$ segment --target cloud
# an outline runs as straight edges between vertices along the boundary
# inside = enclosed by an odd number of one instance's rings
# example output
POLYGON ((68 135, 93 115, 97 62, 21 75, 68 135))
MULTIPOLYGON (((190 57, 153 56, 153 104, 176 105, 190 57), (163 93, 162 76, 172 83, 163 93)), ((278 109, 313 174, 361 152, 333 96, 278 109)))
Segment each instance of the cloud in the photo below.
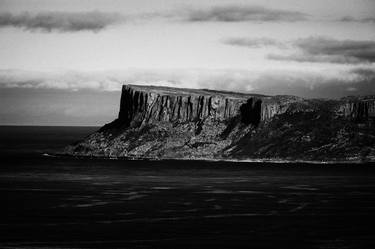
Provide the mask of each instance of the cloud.
POLYGON ((0 27, 8 27, 6 26, 21 28, 28 30, 34 31, 38 30, 42 31, 51 32, 53 31, 64 32, 91 31, 96 32, 100 31, 112 25, 121 23, 125 21, 125 17, 118 13, 112 13, 96 11, 89 12, 45 12, 35 13, 25 12, 17 14, 7 13, 0 13, 0 27))
POLYGON ((368 66, 346 66, 332 67, 326 69, 306 67, 302 69, 256 70, 241 70, 229 69, 225 70, 213 69, 143 70, 136 70, 97 72, 93 73, 85 72, 45 73, 14 70, 0 70, 0 89, 11 89, 43 91, 47 90, 54 91, 80 92, 84 91, 105 92, 120 92, 122 84, 157 85, 188 88, 203 88, 274 95, 281 94, 297 95, 304 97, 342 97, 348 95, 348 88, 357 88, 356 94, 375 94, 373 84, 375 77, 375 70, 368 66))
POLYGON ((375 23, 375 18, 373 17, 357 18, 351 17, 353 16, 346 16, 339 19, 339 21, 344 22, 353 22, 370 23, 375 23))
POLYGON ((323 37, 313 37, 303 38, 286 42, 279 41, 274 39, 265 37, 261 38, 250 38, 239 37, 235 38, 231 38, 223 39, 221 42, 228 45, 252 48, 275 47, 281 49, 287 49, 292 53, 286 54, 267 54, 268 59, 284 61, 309 62, 318 62, 329 63, 348 64, 375 63, 375 41, 369 40, 339 40, 323 37))
POLYGON ((279 60, 284 60, 302 62, 319 62, 336 63, 347 64, 370 63, 375 62, 375 41, 341 40, 337 40, 329 38, 319 37, 310 37, 296 40, 292 44, 298 51, 295 53, 287 55, 276 55, 272 54, 268 55, 268 59, 279 60))
POLYGON ((343 56, 344 55, 321 55, 315 54, 317 55, 301 52, 303 53, 298 53, 287 55, 273 54, 269 54, 268 53, 267 58, 272 60, 285 61, 305 62, 320 63, 330 63, 349 64, 354 64, 361 63, 361 61, 356 58, 343 56))
POLYGON ((253 6, 229 5, 227 6, 219 6, 213 7, 209 9, 204 10, 198 9, 192 9, 187 11, 185 18, 187 21, 194 22, 243 22, 247 21, 264 22, 275 22, 279 21, 290 22, 305 20, 307 19, 307 14, 301 12, 276 9, 271 9, 260 6, 253 6))
POLYGON ((242 37, 238 38, 230 38, 222 40, 223 43, 228 45, 245 47, 252 48, 272 47, 276 47, 282 49, 287 48, 287 44, 284 43, 280 41, 270 38, 262 37, 264 38, 245 38, 242 37))
POLYGON ((98 32, 112 25, 120 24, 130 20, 135 21, 150 21, 159 18, 167 20, 181 20, 191 22, 242 22, 246 21, 265 22, 273 22, 280 21, 291 22, 303 20, 307 19, 307 14, 301 13, 302 12, 274 9, 270 9, 259 6, 249 6, 232 5, 228 6, 218 6, 205 9, 192 9, 184 8, 176 9, 173 13, 162 12, 140 13, 135 15, 127 16, 114 12, 103 12, 99 11, 79 12, 49 11, 36 13, 30 12, 14 13, 4 12, 0 13, 0 27, 16 27, 31 31, 60 32, 68 32, 89 31, 98 32))
POLYGON ((13 88, 46 89, 51 89, 77 91, 83 89, 99 91, 120 91, 122 83, 118 80, 120 79, 113 78, 109 75, 96 74, 72 72, 64 72, 60 73, 50 72, 40 72, 16 70, 0 70, 0 88, 13 88))
POLYGON ((350 71, 354 74, 361 80, 374 82, 375 85, 375 68, 356 68, 350 71))

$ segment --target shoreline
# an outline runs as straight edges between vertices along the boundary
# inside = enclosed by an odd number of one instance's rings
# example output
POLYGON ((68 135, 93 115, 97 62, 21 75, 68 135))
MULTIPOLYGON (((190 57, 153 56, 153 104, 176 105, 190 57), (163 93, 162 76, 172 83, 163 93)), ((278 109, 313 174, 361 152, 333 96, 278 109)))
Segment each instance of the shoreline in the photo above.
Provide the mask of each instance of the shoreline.
POLYGON ((362 164, 375 163, 375 159, 365 160, 367 161, 357 160, 326 160, 322 161, 316 160, 312 160, 294 159, 296 160, 288 159, 282 159, 260 158, 237 159, 221 158, 216 159, 212 158, 166 158, 144 157, 121 157, 99 156, 79 155, 75 155, 55 153, 56 154, 43 153, 42 156, 49 157, 68 158, 85 159, 89 159, 96 160, 94 159, 109 160, 115 160, 122 161, 120 160, 128 161, 126 160, 133 161, 193 161, 216 162, 222 162, 245 163, 261 163, 284 164, 296 164, 301 163, 315 165, 321 165, 344 164, 362 164))

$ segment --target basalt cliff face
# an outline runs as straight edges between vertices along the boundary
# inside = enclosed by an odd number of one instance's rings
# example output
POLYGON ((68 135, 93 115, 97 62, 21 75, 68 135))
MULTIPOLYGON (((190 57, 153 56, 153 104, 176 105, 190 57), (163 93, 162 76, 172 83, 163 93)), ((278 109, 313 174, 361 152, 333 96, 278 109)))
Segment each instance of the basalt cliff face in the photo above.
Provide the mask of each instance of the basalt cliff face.
POLYGON ((202 121, 208 119, 220 122, 230 119, 239 115, 243 118, 244 123, 258 125, 260 121, 265 121, 271 119, 274 115, 282 113, 286 111, 290 103, 301 100, 300 98, 288 96, 279 96, 277 101, 265 96, 215 91, 209 90, 175 89, 165 87, 135 86, 130 86, 124 85, 122 91, 122 95, 120 103, 120 110, 117 122, 133 127, 147 124, 163 122, 173 122, 177 123, 202 121))
POLYGON ((293 96, 269 96, 209 90, 184 89, 150 86, 123 85, 118 118, 81 141, 66 148, 65 153, 71 155, 109 157, 210 159, 263 159, 314 160, 375 160, 375 134, 374 130, 375 110, 375 96, 349 97, 338 100, 309 100, 293 96))

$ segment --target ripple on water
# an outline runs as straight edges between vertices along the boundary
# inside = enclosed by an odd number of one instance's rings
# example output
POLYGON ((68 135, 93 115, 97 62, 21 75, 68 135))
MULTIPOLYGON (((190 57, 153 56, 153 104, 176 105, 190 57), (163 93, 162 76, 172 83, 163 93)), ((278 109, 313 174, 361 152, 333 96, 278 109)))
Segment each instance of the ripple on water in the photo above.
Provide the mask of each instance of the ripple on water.
POLYGON ((146 195, 138 194, 140 195, 132 195, 126 198, 121 198, 121 200, 133 200, 142 198, 148 196, 146 195))
POLYGON ((315 188, 308 185, 292 185, 290 186, 280 187, 285 189, 300 190, 315 191, 320 190, 317 188, 315 188))
POLYGON ((296 212, 305 208, 308 204, 309 203, 303 203, 301 204, 295 208, 291 209, 290 212, 296 212))
POLYGON ((153 187, 150 189, 157 190, 166 190, 175 189, 173 187, 161 186, 157 187, 153 187))
POLYGON ((244 217, 257 216, 261 216, 265 214, 255 213, 234 213, 232 214, 223 214, 207 215, 203 217, 208 218, 219 218, 236 217, 244 217))
POLYGON ((237 191, 237 193, 244 194, 264 194, 266 193, 262 191, 258 191, 244 190, 240 190, 242 191, 237 191))
POLYGON ((108 202, 107 202, 99 201, 101 202, 96 202, 81 204, 76 205, 76 207, 82 208, 84 207, 88 207, 99 206, 108 204, 108 202))
POLYGON ((199 193, 219 194, 265 194, 265 192, 261 191, 244 190, 236 191, 227 190, 219 189, 215 189, 211 190, 208 190, 200 192, 199 193))
POLYGON ((218 189, 213 189, 215 190, 210 190, 199 192, 197 193, 212 194, 230 194, 234 193, 233 191, 218 189))
POLYGON ((170 213, 177 212, 177 210, 172 210, 169 209, 165 210, 161 210, 158 212, 163 213, 170 213))
POLYGON ((197 209, 188 209, 183 211, 187 212, 196 212, 199 210, 197 209))

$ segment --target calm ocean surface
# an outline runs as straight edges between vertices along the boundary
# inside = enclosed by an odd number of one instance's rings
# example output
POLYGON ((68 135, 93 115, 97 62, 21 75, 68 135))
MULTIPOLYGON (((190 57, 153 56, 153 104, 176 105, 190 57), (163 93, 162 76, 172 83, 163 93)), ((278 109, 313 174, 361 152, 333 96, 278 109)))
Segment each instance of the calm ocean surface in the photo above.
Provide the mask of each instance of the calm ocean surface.
POLYGON ((0 191, 2 211, 0 215, 0 248, 297 248, 375 248, 374 222, 375 218, 375 164, 353 165, 322 165, 183 161, 172 160, 160 161, 92 160, 41 156, 45 153, 52 153, 96 130, 96 127, 18 127, 2 126, 0 130, 0 191))

